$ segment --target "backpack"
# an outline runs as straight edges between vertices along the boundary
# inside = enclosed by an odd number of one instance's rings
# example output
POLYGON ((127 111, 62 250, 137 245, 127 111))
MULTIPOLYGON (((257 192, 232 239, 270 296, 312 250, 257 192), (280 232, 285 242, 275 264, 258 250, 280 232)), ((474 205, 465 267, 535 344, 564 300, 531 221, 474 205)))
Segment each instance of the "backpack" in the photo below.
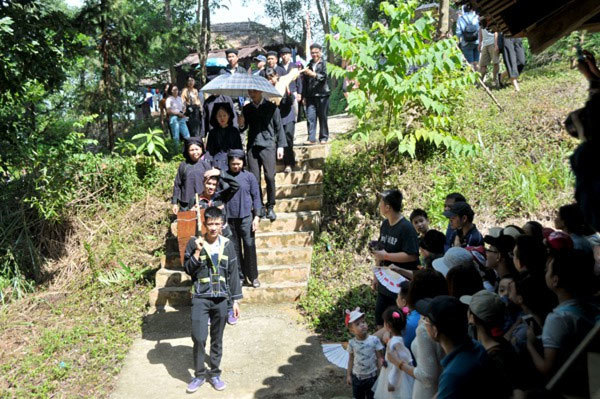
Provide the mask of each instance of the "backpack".
POLYGON ((477 22, 473 18, 469 19, 465 16, 464 18, 465 24, 463 31, 463 39, 468 43, 476 42, 479 37, 479 27, 477 22))

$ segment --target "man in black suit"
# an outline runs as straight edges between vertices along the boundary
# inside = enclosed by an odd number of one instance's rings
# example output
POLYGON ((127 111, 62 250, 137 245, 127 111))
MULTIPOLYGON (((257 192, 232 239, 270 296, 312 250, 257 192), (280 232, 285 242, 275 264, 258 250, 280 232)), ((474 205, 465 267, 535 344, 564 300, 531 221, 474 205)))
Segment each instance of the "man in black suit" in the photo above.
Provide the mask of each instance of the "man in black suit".
MULTIPOLYGON (((229 65, 225 68, 220 70, 219 74, 223 75, 224 74, 228 74, 232 75, 238 73, 247 73, 247 70, 243 67, 238 65, 238 50, 234 48, 230 48, 225 51, 226 57, 229 65)), ((238 97, 236 103, 237 111, 241 110, 243 106, 245 101, 244 97, 238 97)))
POLYGON ((287 72, 282 67, 278 65, 278 53, 275 51, 268 51, 266 57, 266 65, 264 69, 260 72, 260 76, 267 78, 266 77, 266 72, 267 68, 272 68, 276 72, 278 76, 282 76, 286 74, 287 72))
POLYGON ((282 159, 286 143, 286 139, 281 121, 280 111, 275 104, 264 99, 261 91, 253 90, 247 90, 251 101, 243 107, 242 113, 238 119, 240 130, 248 128, 247 155, 248 166, 251 173, 255 175, 261 189, 260 198, 263 199, 261 184, 261 166, 264 171, 267 192, 266 217, 273 221, 277 218, 274 211, 275 201, 275 169, 276 159, 282 159))
POLYGON ((307 145, 316 143, 316 124, 318 118, 319 124, 319 139, 322 145, 328 141, 329 134, 327 122, 327 117, 329 102, 330 91, 327 80, 327 74, 326 63, 322 58, 322 47, 318 44, 311 44, 310 49, 311 59, 306 70, 304 71, 303 82, 303 96, 304 102, 307 107, 306 112, 309 135, 307 145))

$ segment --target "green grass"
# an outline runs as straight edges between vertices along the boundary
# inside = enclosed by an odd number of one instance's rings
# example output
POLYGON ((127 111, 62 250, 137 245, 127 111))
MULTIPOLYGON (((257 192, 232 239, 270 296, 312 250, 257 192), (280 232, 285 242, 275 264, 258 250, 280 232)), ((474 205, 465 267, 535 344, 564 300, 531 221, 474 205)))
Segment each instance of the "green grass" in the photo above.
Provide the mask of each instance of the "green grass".
POLYGON ((168 212, 166 202, 177 161, 160 165, 154 184, 146 187, 146 193, 132 204, 95 209, 93 213, 76 215, 81 223, 77 222, 65 256, 55 261, 48 260, 46 267, 55 277, 33 293, 6 303, 0 311, 0 398, 29 398, 74 397, 101 398, 110 396, 113 384, 133 340, 141 334, 141 326, 148 299, 148 293, 153 286, 153 271, 159 266, 159 257, 164 251, 165 235, 169 227, 168 212))
POLYGON ((324 169, 323 231, 316 241, 308 292, 300 304, 310 324, 328 339, 345 339, 347 333, 340 326, 344 309, 360 306, 372 315, 375 296, 369 289, 372 262, 366 249, 368 241, 377 237, 381 219, 377 212, 376 193, 388 188, 399 188, 404 194, 405 217, 416 207, 427 210, 434 227, 444 231, 448 220, 442 216, 443 200, 448 193, 455 191, 463 193, 476 212, 475 222, 483 232, 494 225, 521 224, 532 218, 551 226, 554 209, 572 201, 574 180, 567 160, 578 142, 563 130, 562 123, 569 111, 582 106, 587 96, 586 83, 580 75, 563 64, 551 64, 523 73, 520 92, 516 93, 510 88, 492 91, 505 110, 500 111, 482 89, 473 88, 468 92, 463 107, 459 112, 452 133, 477 145, 478 150, 474 156, 459 155, 420 144, 415 159, 393 153, 394 144, 389 144, 387 158, 383 158, 383 144, 376 139, 367 145, 351 141, 349 134, 334 141, 324 169))

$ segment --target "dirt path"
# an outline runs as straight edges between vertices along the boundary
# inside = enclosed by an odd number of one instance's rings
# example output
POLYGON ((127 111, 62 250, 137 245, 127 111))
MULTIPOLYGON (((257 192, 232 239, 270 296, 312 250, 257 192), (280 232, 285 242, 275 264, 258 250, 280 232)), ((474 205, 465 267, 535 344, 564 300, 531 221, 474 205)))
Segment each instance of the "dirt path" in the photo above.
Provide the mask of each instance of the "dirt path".
MULTIPOLYGON (((328 119, 328 127, 330 132, 330 136, 334 136, 337 134, 343 134, 352 131, 356 124, 356 119, 354 116, 347 114, 339 114, 341 115, 330 116, 328 119)), ((295 138, 294 143, 299 144, 304 142, 308 139, 307 128, 307 121, 301 121, 296 124, 295 131, 295 138)), ((318 129, 317 134, 318 136, 318 129)))
MULTIPOLYGON (((228 384, 226 391, 218 392, 206 383, 193 396, 200 398, 242 399, 247 398, 293 398, 308 399, 351 398, 351 389, 344 384, 344 371, 328 363, 322 354, 319 337, 309 331, 299 323, 300 317, 292 304, 278 305, 259 304, 242 306, 242 317, 236 326, 227 326, 224 335, 224 354, 222 362, 223 378, 228 384)), ((152 398, 168 399, 186 396, 185 390, 193 371, 190 317, 189 308, 178 312, 159 313, 148 315, 144 321, 142 337, 135 341, 126 359, 111 397, 115 399, 152 398)))

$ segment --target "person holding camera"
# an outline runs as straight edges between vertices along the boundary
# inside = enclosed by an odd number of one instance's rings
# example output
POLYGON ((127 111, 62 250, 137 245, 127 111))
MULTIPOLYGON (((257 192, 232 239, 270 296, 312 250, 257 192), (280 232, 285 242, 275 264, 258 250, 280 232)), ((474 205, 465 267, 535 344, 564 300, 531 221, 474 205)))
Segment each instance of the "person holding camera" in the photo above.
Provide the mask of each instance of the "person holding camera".
POLYGON ((169 90, 169 97, 167 98, 165 106, 169 117, 169 123, 175 147, 179 149, 180 134, 185 139, 189 138, 190 134, 186 123, 188 118, 185 115, 185 106, 182 99, 179 95, 179 90, 176 85, 172 85, 169 90))
POLYGON ((204 132, 201 115, 202 109, 202 105, 198 90, 195 87, 195 82, 194 78, 190 76, 187 81, 187 85, 182 91, 182 99, 186 107, 186 114, 189 118, 187 122, 187 126, 191 136, 196 137, 204 138, 204 132))
MULTIPOLYGON (((379 211, 385 219, 381 225, 378 243, 370 248, 378 266, 389 266, 393 264, 407 270, 417 270, 419 263, 418 255, 419 251, 418 236, 411 223, 402 214, 402 207, 403 195, 398 189, 384 191, 380 194, 379 211)), ((389 307, 396 304, 397 291, 393 292, 374 279, 372 287, 378 291, 375 313, 375 318, 378 329, 383 327, 382 313, 389 307)))

